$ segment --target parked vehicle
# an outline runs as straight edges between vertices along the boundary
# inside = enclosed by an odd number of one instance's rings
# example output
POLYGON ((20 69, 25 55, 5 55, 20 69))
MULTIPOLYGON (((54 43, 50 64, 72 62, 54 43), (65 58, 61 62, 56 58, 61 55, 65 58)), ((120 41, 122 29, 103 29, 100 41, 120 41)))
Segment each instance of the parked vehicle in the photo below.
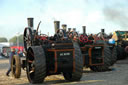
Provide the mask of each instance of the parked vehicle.
POLYGON ((114 39, 116 43, 115 43, 117 50, 117 58, 118 60, 123 59, 125 59, 127 57, 128 53, 128 31, 115 31, 112 36, 112 39, 114 39))
POLYGON ((81 51, 83 55, 83 60, 85 68, 86 67, 90 67, 91 70, 100 72, 103 71, 107 71, 111 68, 108 68, 113 65, 116 61, 116 54, 115 49, 113 52, 113 48, 114 46, 109 44, 109 46, 105 40, 100 39, 100 37, 96 35, 87 35, 86 32, 86 26, 83 26, 83 34, 79 34, 75 31, 69 32, 69 37, 78 42, 79 42, 80 48, 81 46, 81 51))
POLYGON ((2 49, 1 56, 8 58, 9 56, 10 51, 11 51, 10 47, 6 46, 3 46, 2 49))
POLYGON ((14 48, 15 49, 17 54, 21 57, 25 56, 23 55, 24 47, 22 46, 12 46, 9 48, 13 49, 14 48))
MULTIPOLYGON (((27 73, 27 77, 30 83, 42 83, 44 80, 46 76, 50 75, 59 74, 63 73, 64 78, 69 81, 78 81, 81 79, 83 70, 83 62, 81 62, 83 59, 80 49, 80 48, 77 42, 73 42, 69 39, 67 37, 65 33, 66 33, 63 29, 59 29, 59 22, 57 21, 54 22, 55 26, 55 35, 53 36, 48 36, 45 34, 39 34, 38 30, 39 28, 40 22, 36 30, 33 29, 33 18, 28 18, 28 27, 25 28, 24 33, 24 47, 26 51, 26 59, 24 60, 22 60, 22 68, 26 68, 27 73)), ((19 57, 18 56, 14 56, 12 60, 12 66, 11 64, 12 73, 15 78, 19 78, 21 73, 21 61, 19 57)))

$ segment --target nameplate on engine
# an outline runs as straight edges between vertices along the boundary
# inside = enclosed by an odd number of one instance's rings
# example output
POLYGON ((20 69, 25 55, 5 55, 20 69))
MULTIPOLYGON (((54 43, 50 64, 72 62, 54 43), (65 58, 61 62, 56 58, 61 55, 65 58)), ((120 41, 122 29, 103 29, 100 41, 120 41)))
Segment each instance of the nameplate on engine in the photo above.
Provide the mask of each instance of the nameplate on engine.
POLYGON ((101 47, 93 47, 96 49, 101 49, 101 47))
POLYGON ((70 55, 70 53, 60 53, 60 56, 66 56, 70 55))
POLYGON ((61 52, 57 52, 57 55, 60 56, 72 56, 74 54, 72 53, 74 52, 70 51, 63 52, 65 51, 61 52))

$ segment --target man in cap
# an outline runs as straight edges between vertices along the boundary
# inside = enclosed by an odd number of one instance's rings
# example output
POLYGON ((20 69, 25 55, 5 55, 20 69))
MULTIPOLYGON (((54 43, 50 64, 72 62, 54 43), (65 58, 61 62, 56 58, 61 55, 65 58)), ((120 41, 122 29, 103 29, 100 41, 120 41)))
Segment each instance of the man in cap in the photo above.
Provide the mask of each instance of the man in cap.
POLYGON ((9 74, 11 71, 11 63, 12 57, 16 54, 15 49, 16 48, 12 48, 9 56, 9 67, 7 72, 6 73, 7 76, 9 76, 9 74))

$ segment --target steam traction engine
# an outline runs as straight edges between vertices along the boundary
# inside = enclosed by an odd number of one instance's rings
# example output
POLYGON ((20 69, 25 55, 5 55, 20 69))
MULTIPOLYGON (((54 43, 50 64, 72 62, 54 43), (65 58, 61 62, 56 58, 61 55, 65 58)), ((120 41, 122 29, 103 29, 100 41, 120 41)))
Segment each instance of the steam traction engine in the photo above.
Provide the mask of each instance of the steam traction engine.
POLYGON ((101 44, 94 43, 93 37, 87 35, 86 32, 86 26, 83 26, 83 32, 82 34, 78 34, 75 30, 74 28, 73 31, 69 32, 69 37, 78 42, 80 46, 83 58, 83 63, 85 67, 90 67, 91 70, 96 71, 106 71, 108 70, 104 69, 104 46, 105 45, 101 44))
POLYGON ((94 34, 88 35, 86 33, 86 26, 83 26, 83 34, 79 34, 74 31, 70 33, 69 32, 69 37, 70 37, 74 40, 75 40, 79 43, 83 57, 83 62, 85 67, 90 67, 91 70, 100 72, 103 71, 108 71, 110 66, 111 66, 115 63, 116 59, 115 56, 116 58, 115 52, 115 48, 113 51, 113 45, 109 45, 109 47, 106 43, 105 45, 105 41, 100 39, 97 35, 92 35, 94 34), (112 49, 112 51, 111 51, 110 49, 112 49), (110 53, 112 52, 112 54, 110 53))
POLYGON ((90 35, 92 36, 95 43, 99 44, 103 44, 104 46, 104 67, 101 67, 106 70, 109 69, 107 70, 111 69, 109 67, 113 65, 113 63, 114 65, 117 59, 117 54, 115 44, 113 40, 112 42, 111 35, 107 35, 104 31, 106 30, 102 29, 101 28, 101 32, 99 32, 99 33, 95 35, 90 35))
POLYGON ((115 31, 112 36, 112 39, 114 39, 116 43, 115 44, 117 52, 117 58, 118 60, 127 58, 128 56, 128 31, 115 31))
MULTIPOLYGON (((50 37, 44 34, 39 34, 38 31, 40 23, 38 25, 37 30, 34 30, 33 27, 33 18, 28 18, 28 27, 25 28, 24 33, 24 45, 26 52, 26 59, 24 60, 22 60, 22 67, 25 68, 26 68, 27 74, 28 79, 30 83, 42 83, 46 76, 50 75, 63 73, 63 75, 66 80, 73 81, 78 81, 81 79, 83 70, 83 58, 80 49, 79 44, 78 46, 77 42, 74 42, 69 39, 66 34, 66 31, 62 29, 59 29, 59 21, 54 21, 55 29, 55 35, 50 37)), ((15 78, 19 78, 20 76, 20 68, 17 68, 17 64, 20 64, 20 61, 16 61, 18 57, 14 57, 12 63, 12 73, 15 78)))

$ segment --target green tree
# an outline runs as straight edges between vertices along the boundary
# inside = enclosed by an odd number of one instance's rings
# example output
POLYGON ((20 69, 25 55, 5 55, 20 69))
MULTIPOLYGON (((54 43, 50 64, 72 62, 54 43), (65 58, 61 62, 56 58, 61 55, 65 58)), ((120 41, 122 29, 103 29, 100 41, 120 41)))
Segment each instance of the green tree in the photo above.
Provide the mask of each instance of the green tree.
POLYGON ((3 37, 0 37, 0 42, 8 42, 7 38, 3 37))
POLYGON ((10 42, 16 43, 17 41, 17 36, 12 37, 9 41, 10 42))
POLYGON ((19 38, 19 43, 23 43, 23 35, 21 35, 17 38, 19 38))
POLYGON ((19 41, 19 43, 23 43, 23 35, 19 35, 18 37, 16 36, 12 37, 9 41, 10 42, 17 43, 17 37, 19 41))

